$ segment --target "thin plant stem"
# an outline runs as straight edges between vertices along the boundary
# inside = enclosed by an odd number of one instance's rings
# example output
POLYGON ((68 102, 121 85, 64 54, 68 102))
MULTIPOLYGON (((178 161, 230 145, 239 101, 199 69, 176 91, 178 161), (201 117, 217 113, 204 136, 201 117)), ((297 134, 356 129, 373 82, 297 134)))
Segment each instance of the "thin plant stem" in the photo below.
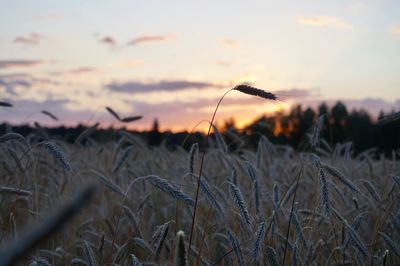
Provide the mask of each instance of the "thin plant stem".
POLYGON ((202 236, 202 238, 198 254, 196 264, 195 264, 196 266, 200 265, 200 260, 204 244, 205 240, 206 231, 208 226, 208 222, 210 219, 212 213, 212 209, 213 203, 211 203, 209 207, 207 217, 202 236))
MULTIPOLYGON (((220 265, 220 262, 226 257, 232 253, 235 249, 236 248, 232 248, 224 254, 215 261, 215 262, 211 264, 212 266, 216 265, 220 265)), ((266 236, 269 232, 272 224, 273 219, 275 218, 275 214, 274 213, 271 219, 265 232, 265 234, 266 236)), ((249 242, 253 239, 251 238, 244 243, 242 244, 249 244, 249 242)))
MULTIPOLYGON (((205 156, 205 149, 203 149, 200 165, 198 179, 196 191, 195 201, 192 220, 189 241, 189 245, 188 250, 190 251, 192 243, 194 231, 196 215, 197 209, 199 192, 202 173, 205 156)), ((233 90, 234 89, 228 89, 230 90, 226 91, 220 99, 215 109, 211 120, 210 123, 206 137, 206 142, 207 144, 208 140, 213 123, 218 109, 223 99, 229 92, 233 90)), ((188 256, 189 257, 190 257, 190 253, 189 251, 188 256)))
POLYGON ((284 254, 283 258, 282 265, 283 266, 285 265, 286 255, 288 244, 289 239, 289 235, 291 223, 294 207, 296 197, 299 181, 301 177, 303 170, 303 164, 297 177, 295 190, 294 192, 291 208, 288 225, 286 235, 286 239, 285 243, 284 254))

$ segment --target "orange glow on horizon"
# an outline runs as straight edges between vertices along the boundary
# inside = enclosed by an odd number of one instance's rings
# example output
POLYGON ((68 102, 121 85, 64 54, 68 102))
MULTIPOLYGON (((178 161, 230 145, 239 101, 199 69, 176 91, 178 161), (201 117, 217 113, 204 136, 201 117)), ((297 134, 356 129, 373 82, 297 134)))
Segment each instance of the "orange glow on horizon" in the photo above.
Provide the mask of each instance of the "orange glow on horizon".
POLYGON ((279 136, 283 131, 282 125, 280 119, 277 117, 275 120, 275 125, 273 129, 273 135, 275 136, 279 136))

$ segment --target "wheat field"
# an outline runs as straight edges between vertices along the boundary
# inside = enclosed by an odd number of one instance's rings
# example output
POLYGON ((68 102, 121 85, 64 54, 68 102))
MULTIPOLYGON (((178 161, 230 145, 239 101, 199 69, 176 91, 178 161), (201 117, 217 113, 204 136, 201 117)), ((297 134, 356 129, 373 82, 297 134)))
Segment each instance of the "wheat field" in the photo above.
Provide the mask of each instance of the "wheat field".
POLYGON ((182 148, 172 151, 164 147, 150 147, 133 134, 121 131, 120 138, 114 142, 104 144, 91 141, 88 145, 68 144, 60 140, 39 140, 40 132, 23 137, 15 133, 4 134, 0 139, 1 182, 0 191, 0 238, 1 242, 0 265, 35 265, 283 265, 398 265, 400 261, 400 211, 398 207, 400 191, 399 162, 396 158, 399 154, 393 153, 393 158, 375 158, 373 149, 354 156, 350 143, 330 147, 324 140, 316 151, 295 152, 291 147, 274 145, 265 137, 261 137, 256 150, 238 149, 231 151, 218 132, 209 139, 210 144, 205 154, 192 244, 188 247, 199 168, 202 151, 196 143, 189 151, 182 148))

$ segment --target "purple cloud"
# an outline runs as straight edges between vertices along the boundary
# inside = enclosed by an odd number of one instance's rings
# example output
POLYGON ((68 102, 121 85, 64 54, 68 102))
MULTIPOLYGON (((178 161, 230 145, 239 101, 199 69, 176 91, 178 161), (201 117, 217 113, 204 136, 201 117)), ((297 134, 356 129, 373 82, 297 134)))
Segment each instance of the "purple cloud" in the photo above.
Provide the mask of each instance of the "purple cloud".
POLYGON ((305 98, 311 96, 317 96, 319 92, 319 89, 312 89, 296 88, 297 87, 289 89, 284 89, 278 90, 271 92, 273 93, 279 98, 284 100, 287 99, 300 99, 305 98))
POLYGON ((18 73, 14 74, 0 74, 0 92, 2 88, 8 94, 16 96, 17 94, 15 88, 20 87, 26 88, 30 88, 34 85, 59 85, 59 83, 53 80, 45 78, 40 78, 34 77, 30 75, 22 73, 18 73))
POLYGON ((15 87, 23 87, 27 88, 31 87, 31 83, 29 81, 23 80, 7 81, 5 80, 0 78, 0 88, 4 88, 5 92, 12 95, 17 95, 15 91, 15 87))
POLYGON ((122 83, 115 82, 106 85, 105 87, 112 91, 118 92, 129 93, 143 92, 166 91, 176 91, 193 88, 197 89, 201 89, 210 87, 219 88, 224 87, 218 84, 207 82, 201 82, 181 80, 164 80, 162 81, 154 82, 150 83, 146 83, 137 81, 133 81, 122 83))
POLYGON ((49 61, 41 60, 0 60, 0 69, 6 69, 20 67, 34 67, 40 65, 47 64, 48 62, 49 61))
POLYGON ((14 39, 14 43, 17 43, 25 45, 37 45, 43 40, 43 36, 39 34, 35 33, 30 33, 29 35, 25 36, 18 36, 14 39))
POLYGON ((76 74, 81 74, 93 72, 96 70, 94 68, 86 67, 81 67, 79 68, 73 69, 69 71, 69 73, 76 74))
POLYGON ((100 42, 101 43, 105 44, 111 47, 115 47, 117 44, 117 42, 113 37, 109 36, 105 36, 103 37, 99 40, 100 42))

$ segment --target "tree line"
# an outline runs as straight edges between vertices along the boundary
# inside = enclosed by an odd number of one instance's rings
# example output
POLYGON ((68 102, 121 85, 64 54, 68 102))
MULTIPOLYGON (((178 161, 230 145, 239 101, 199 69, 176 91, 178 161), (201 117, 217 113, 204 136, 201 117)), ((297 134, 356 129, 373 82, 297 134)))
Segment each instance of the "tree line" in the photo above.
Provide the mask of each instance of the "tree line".
MULTIPOLYGON (((220 131, 229 148, 233 150, 240 144, 249 148, 255 148, 261 136, 266 136, 273 144, 289 145, 298 150, 306 150, 310 148, 310 138, 313 133, 317 119, 321 117, 320 137, 332 147, 338 143, 352 142, 354 153, 359 153, 368 149, 375 148, 380 152, 390 156, 392 152, 400 148, 400 124, 398 120, 391 123, 379 124, 366 110, 355 110, 349 111, 343 103, 338 102, 330 108, 323 102, 316 110, 310 108, 303 109, 301 105, 295 106, 288 114, 280 113, 260 117, 243 129, 236 128, 234 119, 226 120, 220 131)), ((191 144, 198 142, 201 146, 205 146, 206 142, 203 134, 198 132, 190 134, 186 132, 180 132, 160 131, 158 121, 155 120, 151 129, 146 131, 129 131, 143 139, 151 146, 165 145, 172 149, 184 144, 184 148, 189 149, 191 144)), ((0 126, 0 134, 12 131, 26 136, 33 133, 44 138, 50 137, 73 143, 89 127, 81 125, 73 128, 62 127, 52 128, 43 128, 36 122, 34 126, 26 125, 12 126, 3 122, 0 126)), ((112 128, 103 129, 99 127, 79 144, 84 145, 90 145, 94 142, 105 142, 114 140, 119 137, 119 130, 112 128)), ((381 112, 378 119, 390 114, 381 112)))

